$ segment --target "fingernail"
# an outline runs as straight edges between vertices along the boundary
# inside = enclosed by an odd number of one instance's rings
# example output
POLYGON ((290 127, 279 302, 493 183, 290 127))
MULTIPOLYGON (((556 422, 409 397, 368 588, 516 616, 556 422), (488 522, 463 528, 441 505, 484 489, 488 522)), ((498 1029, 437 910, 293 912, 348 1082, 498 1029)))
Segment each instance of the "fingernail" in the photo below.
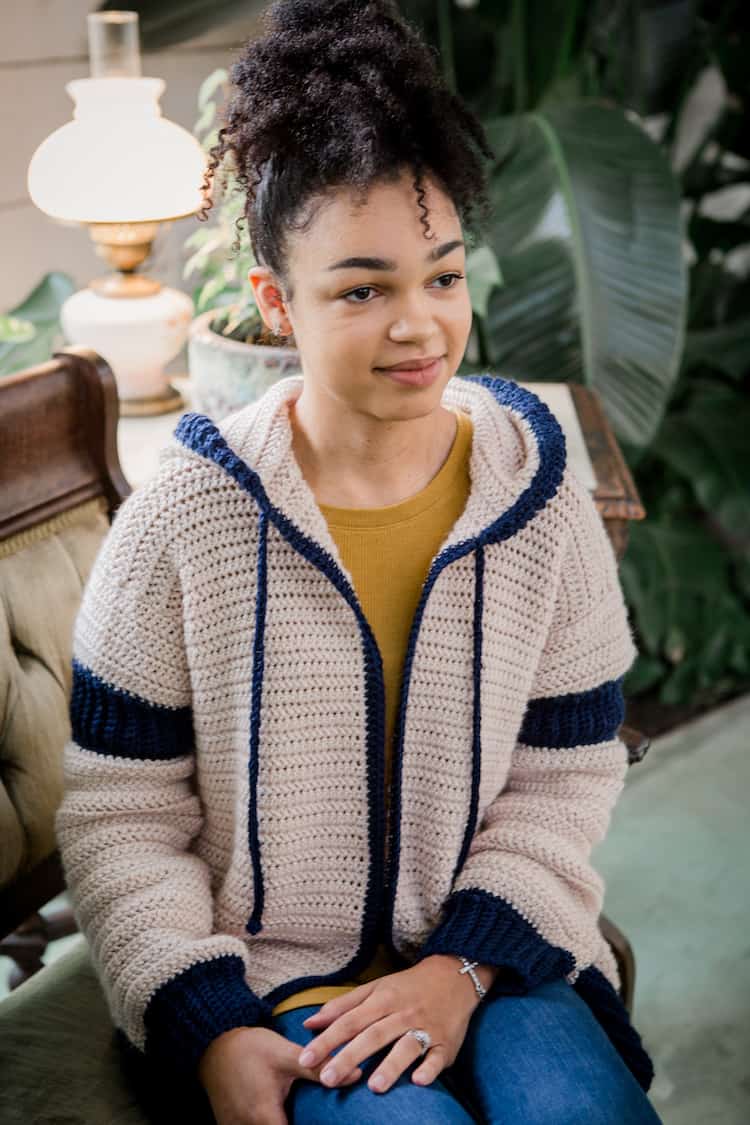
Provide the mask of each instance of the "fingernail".
POLYGON ((385 1084, 385 1080, 383 1075, 376 1075, 371 1078, 369 1085, 373 1089, 382 1089, 385 1084))
POLYGON ((315 1056, 313 1051, 307 1050, 303 1051, 299 1057, 299 1061, 300 1065, 305 1066, 309 1066, 313 1064, 315 1056))
POLYGON ((334 1067, 328 1066, 321 1072, 320 1077, 322 1081, 327 1082, 331 1082, 335 1081, 336 1077, 336 1072, 334 1067))

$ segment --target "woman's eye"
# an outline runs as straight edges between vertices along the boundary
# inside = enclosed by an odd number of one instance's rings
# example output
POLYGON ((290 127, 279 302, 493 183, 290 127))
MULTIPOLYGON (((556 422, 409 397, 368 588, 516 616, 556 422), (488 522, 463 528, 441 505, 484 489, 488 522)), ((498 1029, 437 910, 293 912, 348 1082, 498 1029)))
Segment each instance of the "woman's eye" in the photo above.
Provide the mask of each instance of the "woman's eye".
MULTIPOLYGON (((452 281, 460 281, 463 276, 463 273, 441 273, 440 277, 434 279, 437 281, 442 281, 446 278, 448 278, 452 281)), ((445 289, 452 289, 456 287, 450 285, 443 285, 438 288, 445 289)))
MULTIPOLYGON (((343 299, 347 300, 357 294, 367 293, 374 288, 370 286, 362 286, 354 289, 343 295, 343 299)), ((436 281, 442 281, 447 278, 452 282, 463 278, 465 276, 460 273, 446 273, 437 278, 436 281)), ((440 285, 439 288, 444 289, 451 289, 455 287, 454 283, 449 285, 440 285)), ((356 300, 349 303, 368 303, 368 300, 356 300)))
MULTIPOLYGON (((347 300, 357 294, 367 293, 372 287, 367 286, 363 286, 349 292, 343 295, 343 299, 347 300)), ((365 301, 361 301, 357 300, 350 303, 368 303, 365 301)))

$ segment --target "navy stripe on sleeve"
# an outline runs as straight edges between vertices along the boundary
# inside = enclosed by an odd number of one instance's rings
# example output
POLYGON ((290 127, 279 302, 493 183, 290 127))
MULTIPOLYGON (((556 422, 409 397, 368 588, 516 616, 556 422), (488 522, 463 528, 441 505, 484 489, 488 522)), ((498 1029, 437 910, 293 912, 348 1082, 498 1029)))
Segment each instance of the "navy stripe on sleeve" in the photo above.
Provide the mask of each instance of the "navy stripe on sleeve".
POLYGON ((624 677, 618 677, 587 691, 529 700, 517 741, 531 747, 550 748, 565 748, 602 743, 614 739, 625 717, 625 706, 622 685, 624 677))
POLYGON ((167 760, 184 756, 193 750, 192 707, 171 708, 148 701, 106 682, 83 663, 73 658, 73 679, 69 710, 73 740, 83 749, 110 756, 130 759, 167 760))

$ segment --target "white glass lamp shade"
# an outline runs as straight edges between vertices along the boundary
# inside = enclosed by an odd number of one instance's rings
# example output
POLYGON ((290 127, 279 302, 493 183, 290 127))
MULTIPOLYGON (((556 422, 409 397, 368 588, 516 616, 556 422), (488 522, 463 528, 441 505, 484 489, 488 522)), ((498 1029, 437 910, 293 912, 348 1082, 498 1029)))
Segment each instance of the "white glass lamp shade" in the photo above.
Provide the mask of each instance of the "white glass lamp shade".
POLYGON ((28 192, 35 206, 55 219, 85 223, 162 222, 196 213, 205 203, 200 191, 207 160, 199 141, 186 129, 162 117, 159 99, 166 85, 161 78, 107 77, 72 80, 64 87, 75 103, 74 119, 48 136, 33 154, 27 173, 28 192))

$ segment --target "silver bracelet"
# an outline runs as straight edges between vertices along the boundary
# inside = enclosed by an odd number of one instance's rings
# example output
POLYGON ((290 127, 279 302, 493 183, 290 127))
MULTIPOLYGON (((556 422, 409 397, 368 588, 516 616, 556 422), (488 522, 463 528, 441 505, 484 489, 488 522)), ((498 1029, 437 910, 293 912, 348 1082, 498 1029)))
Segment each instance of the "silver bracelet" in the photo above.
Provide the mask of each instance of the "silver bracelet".
POLYGON ((486 990, 479 980, 477 975, 473 969, 480 963, 476 961, 470 962, 464 956, 458 955, 464 967, 457 971, 462 974, 469 974, 474 984, 475 990, 481 1000, 486 994, 486 990))

